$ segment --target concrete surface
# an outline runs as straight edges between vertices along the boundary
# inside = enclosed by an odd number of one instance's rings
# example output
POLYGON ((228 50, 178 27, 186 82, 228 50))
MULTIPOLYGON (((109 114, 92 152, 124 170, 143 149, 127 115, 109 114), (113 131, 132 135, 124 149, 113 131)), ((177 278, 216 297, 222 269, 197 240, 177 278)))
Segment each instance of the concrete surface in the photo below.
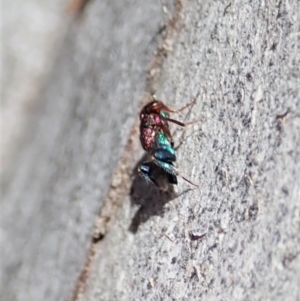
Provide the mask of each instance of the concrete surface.
POLYGON ((297 1, 270 3, 260 2, 184 1, 174 13, 163 34, 164 39, 150 65, 149 41, 159 28, 161 13, 159 4, 127 2, 127 9, 121 2, 95 1, 85 11, 86 17, 81 26, 70 29, 45 92, 45 105, 36 124, 36 132, 16 162, 15 173, 6 189, 1 206, 3 258, 4 259, 1 294, 8 300, 158 300, 300 300, 300 293, 300 43, 299 36, 300 14, 297 1), (156 89, 156 94, 170 106, 179 108, 195 97, 197 101, 188 113, 178 114, 177 120, 201 120, 182 131, 172 127, 178 147, 178 168, 183 175, 200 184, 200 189, 194 189, 180 178, 175 191, 161 192, 136 177, 135 167, 142 158, 138 138, 137 115, 145 84, 156 89), (96 228, 92 230, 96 214, 101 206, 96 228), (163 67, 159 63, 163 56, 163 67), (150 68, 147 81, 145 75, 150 68), (94 240, 89 244, 93 232, 94 240))
POLYGON ((22 139, 24 127, 34 106, 39 99, 38 95, 43 88, 51 71, 54 59, 62 38, 66 34, 67 26, 71 17, 66 15, 66 9, 68 0, 47 0, 43 1, 31 0, 24 1, 20 0, 4 0, 1 6, 1 31, 2 35, 1 44, 1 71, 0 75, 1 83, 1 107, 0 126, 1 130, 0 151, 1 166, 4 170, 14 158, 14 154, 17 150, 18 146, 18 141, 22 139))
POLYGON ((156 3, 142 4, 135 1, 118 2, 102 1, 91 3, 81 17, 73 21, 60 48, 47 84, 38 97, 37 105, 32 108, 32 119, 24 133, 23 142, 2 179, 1 216, 1 300, 67 300, 71 298, 76 281, 85 260, 92 234, 95 217, 108 190, 111 176, 126 142, 138 109, 138 100, 144 93, 147 71, 154 45, 149 43, 159 28, 162 18, 160 6, 156 3))

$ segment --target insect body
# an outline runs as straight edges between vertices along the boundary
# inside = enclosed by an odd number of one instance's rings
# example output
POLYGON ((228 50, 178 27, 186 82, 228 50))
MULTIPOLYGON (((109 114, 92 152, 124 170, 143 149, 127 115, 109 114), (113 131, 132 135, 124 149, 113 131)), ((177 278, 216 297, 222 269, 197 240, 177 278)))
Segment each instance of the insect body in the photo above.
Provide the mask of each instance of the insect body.
MULTIPOLYGON (((141 122, 140 127, 140 140, 144 150, 148 151, 155 147, 156 140, 155 137, 158 131, 162 131, 167 137, 171 144, 173 144, 173 140, 169 128, 168 121, 169 115, 167 111, 163 111, 164 105, 161 101, 152 101, 143 108, 140 114, 140 118, 141 122)), ((181 125, 184 126, 184 124, 181 125)))
POLYGON ((155 132, 159 129, 163 131, 172 145, 174 144, 173 139, 170 132, 168 122, 171 122, 183 127, 187 125, 179 121, 170 118, 168 113, 177 113, 182 111, 188 107, 195 103, 195 101, 191 102, 182 108, 178 110, 173 109, 168 107, 158 100, 154 100, 145 106, 142 110, 140 114, 140 118, 141 122, 140 127, 140 138, 143 148, 147 151, 150 149, 154 142, 155 132))
POLYGON ((179 176, 191 184, 197 186, 197 185, 180 175, 173 164, 176 160, 176 156, 173 139, 170 131, 168 121, 184 127, 186 124, 170 118, 168 113, 175 113, 183 110, 195 102, 192 102, 179 110, 172 109, 166 106, 161 101, 155 100, 145 106, 140 113, 140 118, 141 122, 140 127, 140 139, 142 146, 148 153, 150 160, 140 164, 138 171, 141 176, 147 180, 150 181, 158 186, 155 177, 155 165, 162 169, 167 175, 169 183, 173 184, 177 184, 177 176, 179 176))
POLYGON ((151 149, 148 153, 149 157, 149 161, 142 163, 139 167, 139 172, 141 176, 147 180, 149 180, 153 183, 159 186, 156 181, 156 174, 155 169, 157 166, 164 170, 167 174, 169 183, 173 184, 177 184, 177 177, 176 177, 178 173, 176 169, 173 164, 176 160, 176 156, 175 151, 172 146, 166 135, 162 130, 158 129, 155 134, 151 149))

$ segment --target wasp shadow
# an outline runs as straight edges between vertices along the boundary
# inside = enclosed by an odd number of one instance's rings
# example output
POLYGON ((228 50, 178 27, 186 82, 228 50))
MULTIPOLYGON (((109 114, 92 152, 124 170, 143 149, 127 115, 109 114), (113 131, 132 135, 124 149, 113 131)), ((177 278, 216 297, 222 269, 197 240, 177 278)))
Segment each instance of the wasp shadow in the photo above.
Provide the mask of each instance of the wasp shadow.
POLYGON ((130 192, 131 206, 139 206, 139 208, 135 214, 130 225, 129 229, 132 233, 136 233, 138 229, 141 224, 146 222, 150 217, 155 215, 162 216, 164 211, 164 205, 177 197, 177 195, 174 190, 173 185, 169 183, 169 176, 162 169, 155 165, 153 166, 155 175, 155 178, 158 185, 157 186, 147 181, 138 174, 138 166, 143 162, 147 161, 147 155, 145 154, 139 161, 136 165, 133 172, 133 179, 131 188, 130 192))

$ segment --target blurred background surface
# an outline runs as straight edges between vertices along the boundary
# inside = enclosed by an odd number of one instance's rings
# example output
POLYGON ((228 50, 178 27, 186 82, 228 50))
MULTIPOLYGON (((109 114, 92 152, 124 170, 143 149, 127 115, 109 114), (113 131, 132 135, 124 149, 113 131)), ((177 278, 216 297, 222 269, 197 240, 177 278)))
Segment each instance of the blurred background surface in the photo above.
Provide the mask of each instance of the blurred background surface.
POLYGON ((29 114, 32 114, 37 101, 39 93, 43 87, 51 69, 52 63, 55 58, 57 51, 66 32, 69 17, 67 13, 67 9, 69 0, 46 0, 42 1, 34 0, 26 0, 28 1, 16 0, 13 1, 5 0, 2 2, 1 25, 2 39, 1 78, 1 136, 0 143, 2 172, 6 168, 11 157, 19 143, 29 114))

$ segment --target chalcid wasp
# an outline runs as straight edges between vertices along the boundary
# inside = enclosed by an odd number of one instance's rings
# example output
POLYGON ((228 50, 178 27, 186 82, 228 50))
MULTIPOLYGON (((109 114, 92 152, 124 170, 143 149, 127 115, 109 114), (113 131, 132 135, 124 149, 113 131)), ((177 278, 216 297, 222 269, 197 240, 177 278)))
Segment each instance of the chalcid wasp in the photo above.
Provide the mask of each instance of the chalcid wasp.
POLYGON ((140 164, 138 168, 138 172, 140 176, 158 186, 159 186, 156 179, 157 171, 157 167, 165 173, 170 184, 177 184, 177 177, 180 177, 192 185, 198 187, 198 185, 189 180, 180 174, 174 164, 176 160, 176 153, 174 147, 174 142, 169 127, 169 122, 176 124, 183 127, 191 123, 184 123, 170 118, 170 113, 176 113, 180 112, 194 104, 196 101, 192 101, 182 108, 177 110, 166 106, 160 101, 153 97, 154 100, 144 106, 140 114, 140 139, 142 147, 148 154, 148 160, 140 164))

